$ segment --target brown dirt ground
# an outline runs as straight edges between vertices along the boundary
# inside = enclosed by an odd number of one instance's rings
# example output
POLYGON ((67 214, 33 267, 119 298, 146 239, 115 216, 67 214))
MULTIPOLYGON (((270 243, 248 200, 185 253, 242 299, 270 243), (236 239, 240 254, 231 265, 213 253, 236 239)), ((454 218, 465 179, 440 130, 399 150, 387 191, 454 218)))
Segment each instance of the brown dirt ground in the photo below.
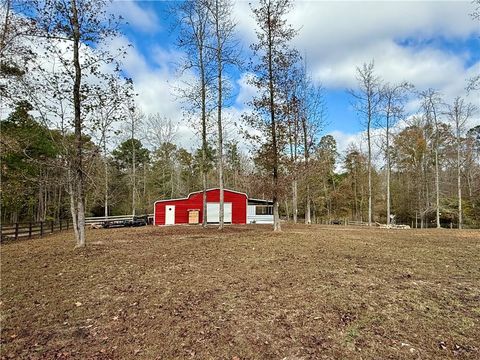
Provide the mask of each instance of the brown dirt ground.
POLYGON ((286 226, 281 234, 273 234, 269 227, 257 226, 230 226, 224 231, 185 226, 89 230, 87 249, 74 251, 71 233, 58 233, 45 238, 8 243, 1 246, 1 358, 48 359, 178 359, 182 358, 211 359, 480 359, 480 232, 447 230, 396 230, 314 226, 286 226))

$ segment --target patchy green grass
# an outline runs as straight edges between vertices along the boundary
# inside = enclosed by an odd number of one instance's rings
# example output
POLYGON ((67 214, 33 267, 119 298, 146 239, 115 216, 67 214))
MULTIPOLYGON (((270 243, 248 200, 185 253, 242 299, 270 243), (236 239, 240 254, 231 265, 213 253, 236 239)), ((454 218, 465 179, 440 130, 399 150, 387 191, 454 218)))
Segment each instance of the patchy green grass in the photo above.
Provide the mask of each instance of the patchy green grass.
POLYGON ((63 359, 172 358, 275 359, 476 359, 480 358, 480 232, 448 230, 396 230, 290 225, 280 234, 273 234, 268 227, 256 226, 229 227, 224 231, 185 226, 161 228, 156 227, 92 230, 88 232, 88 247, 80 251, 73 249, 72 233, 61 233, 44 238, 1 245, 1 358, 63 359))

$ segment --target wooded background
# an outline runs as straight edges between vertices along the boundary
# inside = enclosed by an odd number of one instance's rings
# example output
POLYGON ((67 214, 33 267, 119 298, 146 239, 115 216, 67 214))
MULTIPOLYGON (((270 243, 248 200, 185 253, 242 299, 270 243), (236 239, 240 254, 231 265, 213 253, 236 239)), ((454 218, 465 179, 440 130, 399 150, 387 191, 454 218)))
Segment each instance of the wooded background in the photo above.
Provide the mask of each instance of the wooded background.
POLYGON ((289 0, 262 0, 251 6, 258 27, 257 42, 251 45, 255 58, 247 63, 239 54, 234 20, 229 17, 230 0, 202 0, 177 3, 171 9, 179 30, 178 47, 185 55, 177 70, 194 76, 189 83, 174 91, 185 110, 183 122, 195 128, 198 135, 189 148, 179 146, 178 123, 158 113, 145 113, 135 102, 135 83, 121 71, 121 61, 128 48, 111 53, 100 46, 119 34, 122 20, 106 11, 107 0, 29 1, 3 0, 5 22, 1 34, 1 219, 2 223, 59 220, 73 217, 75 229, 80 229, 85 216, 97 216, 152 213, 155 200, 185 196, 190 192, 212 187, 224 187, 245 192, 251 197, 273 199, 280 217, 294 221, 315 222, 345 218, 362 221, 387 223, 393 213, 397 222, 419 227, 452 226, 480 227, 480 125, 473 123, 479 109, 462 99, 466 92, 479 92, 478 77, 466 80, 469 84, 464 93, 448 103, 436 89, 417 89, 410 83, 389 84, 376 72, 374 60, 357 67, 358 88, 348 90, 365 130, 365 137, 340 154, 334 137, 323 132, 328 119, 328 107, 321 84, 312 79, 306 61, 290 44, 298 32, 284 20, 293 6, 289 0), (258 93, 248 105, 250 110, 234 121, 235 126, 226 128, 222 122, 222 114, 231 96, 228 74, 238 68, 247 69, 253 74, 249 81, 258 93), (416 111, 406 111, 406 103, 419 103, 416 111))

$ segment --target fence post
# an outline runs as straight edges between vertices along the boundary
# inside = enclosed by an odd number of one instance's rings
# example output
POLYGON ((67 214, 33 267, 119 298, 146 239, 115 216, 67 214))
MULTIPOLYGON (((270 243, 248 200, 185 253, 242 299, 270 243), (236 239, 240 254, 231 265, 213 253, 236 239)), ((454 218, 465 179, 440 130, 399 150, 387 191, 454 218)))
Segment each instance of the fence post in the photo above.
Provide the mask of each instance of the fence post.
POLYGON ((32 236, 32 222, 29 222, 29 240, 32 236))
POLYGON ((51 233, 55 232, 54 231, 54 222, 52 219, 51 224, 51 233))
POLYGON ((43 221, 41 221, 40 224, 40 237, 44 236, 43 235, 43 221))
POLYGON ((68 231, 69 227, 69 220, 67 217, 66 224, 66 228, 68 231))
POLYGON ((60 218, 59 225, 59 230, 62 231, 62 221, 60 218))
POLYGON ((15 224, 15 240, 19 239, 18 238, 19 224, 17 221, 15 224))

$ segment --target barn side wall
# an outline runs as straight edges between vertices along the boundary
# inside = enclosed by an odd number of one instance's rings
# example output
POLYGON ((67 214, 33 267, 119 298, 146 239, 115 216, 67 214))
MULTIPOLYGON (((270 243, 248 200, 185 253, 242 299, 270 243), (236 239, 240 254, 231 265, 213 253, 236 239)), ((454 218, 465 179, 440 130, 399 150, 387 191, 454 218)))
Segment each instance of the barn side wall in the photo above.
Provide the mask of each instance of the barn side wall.
POLYGON ((154 225, 165 225, 165 210, 167 205, 175 205, 175 224, 188 224, 188 209, 194 209, 194 207, 189 206, 188 199, 183 199, 181 200, 174 200, 158 202, 155 205, 155 218, 154 225))
MULTIPOLYGON (((192 209, 196 209, 200 210, 200 222, 203 215, 202 203, 203 193, 192 193, 188 199, 171 200, 158 202, 155 205, 155 216, 154 225, 165 225, 165 207, 168 205, 175 205, 175 224, 188 224, 188 210, 192 209)), ((245 194, 238 193, 225 190, 224 193, 224 202, 232 202, 232 224, 246 224, 247 218, 247 198, 245 194)), ((217 188, 213 190, 207 191, 207 202, 219 202, 220 192, 217 188)))

